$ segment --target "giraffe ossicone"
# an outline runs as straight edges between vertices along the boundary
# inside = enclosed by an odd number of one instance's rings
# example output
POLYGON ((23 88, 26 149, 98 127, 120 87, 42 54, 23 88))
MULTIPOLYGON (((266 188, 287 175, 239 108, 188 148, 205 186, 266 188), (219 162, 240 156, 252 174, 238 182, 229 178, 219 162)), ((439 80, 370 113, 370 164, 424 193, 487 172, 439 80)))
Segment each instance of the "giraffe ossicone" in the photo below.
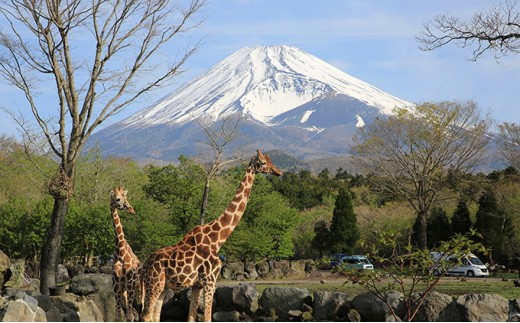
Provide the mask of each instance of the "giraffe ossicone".
POLYGON ((152 253, 143 265, 141 275, 144 294, 144 304, 141 316, 141 321, 159 321, 164 295, 165 287, 175 290, 181 290, 188 287, 192 287, 188 321, 195 321, 202 291, 204 295, 204 321, 211 321, 212 315, 211 311, 216 282, 220 273, 221 262, 217 253, 238 224, 246 208, 256 173, 272 174, 279 177, 283 173, 273 164, 269 156, 257 149, 257 154, 252 158, 232 200, 223 213, 215 220, 203 225, 196 226, 189 232, 175 245, 163 248, 152 253))

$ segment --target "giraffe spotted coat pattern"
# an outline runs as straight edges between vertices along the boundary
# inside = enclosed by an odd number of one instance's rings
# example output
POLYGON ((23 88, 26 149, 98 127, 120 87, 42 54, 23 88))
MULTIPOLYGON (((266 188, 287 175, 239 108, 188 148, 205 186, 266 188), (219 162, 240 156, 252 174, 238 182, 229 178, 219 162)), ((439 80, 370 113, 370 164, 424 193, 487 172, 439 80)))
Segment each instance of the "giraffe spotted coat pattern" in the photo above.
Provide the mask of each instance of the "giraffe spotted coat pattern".
POLYGON ((111 191, 110 202, 110 206, 116 238, 115 243, 116 244, 113 268, 113 285, 116 301, 116 321, 122 321, 121 313, 124 313, 124 319, 131 322, 138 319, 138 314, 134 307, 134 303, 140 296, 139 272, 141 264, 137 256, 133 253, 132 249, 125 238, 121 220, 118 213, 118 209, 133 214, 136 212, 127 200, 127 192, 120 185, 111 191))
POLYGON ((239 186, 234 197, 223 213, 215 220, 204 225, 199 225, 195 227, 188 233, 175 245, 164 248, 152 253, 143 265, 142 272, 142 281, 145 293, 143 310, 141 314, 141 321, 159 321, 161 309, 164 297, 164 291, 166 287, 177 291, 192 286, 188 321, 195 321, 200 299, 201 291, 204 295, 204 321, 211 321, 212 315, 211 311, 214 291, 216 287, 216 282, 221 270, 221 262, 217 253, 238 224, 246 208, 256 173, 271 174, 277 176, 283 175, 281 171, 273 165, 269 156, 263 155, 259 149, 257 155, 253 157, 239 186))

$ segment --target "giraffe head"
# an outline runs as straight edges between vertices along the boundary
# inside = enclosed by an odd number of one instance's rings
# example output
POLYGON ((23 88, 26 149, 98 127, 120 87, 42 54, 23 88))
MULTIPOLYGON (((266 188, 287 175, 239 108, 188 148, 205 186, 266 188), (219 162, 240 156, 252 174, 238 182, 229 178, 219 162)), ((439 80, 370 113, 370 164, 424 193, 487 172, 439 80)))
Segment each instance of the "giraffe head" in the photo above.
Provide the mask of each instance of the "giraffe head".
POLYGON ((265 155, 259 150, 257 150, 257 156, 253 157, 250 163, 250 166, 254 169, 256 173, 260 173, 269 174, 277 176, 281 176, 282 175, 282 171, 281 171, 272 163, 270 158, 269 155, 265 154, 265 155))
POLYGON ((111 206, 120 210, 123 210, 129 213, 133 214, 135 213, 134 209, 130 204, 127 199, 127 192, 129 191, 125 190, 122 186, 118 186, 112 190, 111 193, 111 197, 110 204, 111 206))

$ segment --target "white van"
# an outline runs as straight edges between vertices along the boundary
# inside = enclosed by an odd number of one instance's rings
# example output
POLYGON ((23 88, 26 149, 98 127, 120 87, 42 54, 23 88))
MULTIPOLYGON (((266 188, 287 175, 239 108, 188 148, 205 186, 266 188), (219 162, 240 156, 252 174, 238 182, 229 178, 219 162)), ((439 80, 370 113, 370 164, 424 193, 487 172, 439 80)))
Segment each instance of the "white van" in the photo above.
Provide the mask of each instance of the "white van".
MULTIPOLYGON (((461 258, 461 263, 454 267, 448 269, 446 273, 448 275, 464 275, 469 277, 482 276, 489 276, 489 270, 481 260, 475 255, 470 253, 465 255, 461 258)), ((435 252, 430 253, 433 259, 439 259, 441 255, 435 252)), ((447 256, 446 259, 455 263, 458 261, 454 256, 447 256)), ((439 275, 441 274, 439 270, 433 267, 432 272, 435 275, 439 275)))

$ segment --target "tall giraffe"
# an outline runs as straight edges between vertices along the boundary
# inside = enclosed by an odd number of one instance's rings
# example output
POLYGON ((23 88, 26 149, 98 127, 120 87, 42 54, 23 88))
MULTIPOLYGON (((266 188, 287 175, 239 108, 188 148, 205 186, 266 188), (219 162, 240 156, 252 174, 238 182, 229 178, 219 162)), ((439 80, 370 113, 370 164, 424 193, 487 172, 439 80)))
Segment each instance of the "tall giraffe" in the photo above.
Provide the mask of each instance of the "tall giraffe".
POLYGON ((165 287, 178 291, 188 287, 192 286, 188 321, 195 321, 200 298, 201 291, 204 291, 204 321, 211 322, 213 296, 221 267, 221 262, 217 253, 238 224, 245 210, 256 173, 270 174, 279 176, 283 173, 272 163, 270 157, 257 150, 257 155, 253 157, 239 186, 234 197, 223 213, 215 220, 204 225, 198 225, 185 235, 182 240, 175 245, 163 248, 151 254, 142 267, 142 282, 144 286, 145 297, 141 317, 141 321, 159 321, 165 287))
POLYGON ((132 214, 136 213, 127 200, 127 191, 120 186, 118 186, 111 191, 110 206, 116 238, 116 242, 115 255, 113 267, 113 286, 117 304, 116 311, 116 321, 121 321, 121 312, 123 312, 125 320, 131 322, 135 319, 138 319, 138 313, 133 307, 135 299, 140 296, 139 272, 141 265, 140 261, 134 253, 125 238, 120 218, 117 210, 122 210, 132 214))

